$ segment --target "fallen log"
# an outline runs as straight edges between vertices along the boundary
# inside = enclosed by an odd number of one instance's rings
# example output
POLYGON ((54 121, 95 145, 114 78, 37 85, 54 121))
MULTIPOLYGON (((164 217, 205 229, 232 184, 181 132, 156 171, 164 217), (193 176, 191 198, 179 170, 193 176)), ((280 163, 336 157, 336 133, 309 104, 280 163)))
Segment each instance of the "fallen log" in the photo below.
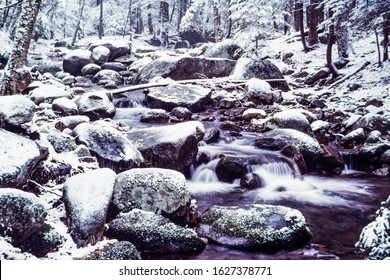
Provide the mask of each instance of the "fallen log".
POLYGON ((366 61, 357 69, 353 72, 345 76, 341 79, 335 82, 329 86, 329 90, 331 88, 333 88, 342 83, 359 72, 369 65, 371 63, 368 61, 366 61))
MULTIPOLYGON (((231 80, 227 78, 212 78, 210 79, 197 79, 183 80, 173 81, 175 80, 169 81, 156 83, 152 83, 136 85, 129 86, 117 89, 111 90, 107 90, 97 91, 100 92, 107 92, 113 95, 113 96, 124 93, 132 91, 140 90, 155 87, 163 87, 167 86, 171 84, 180 84, 203 83, 207 82, 214 83, 222 83, 226 82, 234 84, 243 84, 247 82, 247 80, 231 80)), ((287 81, 284 79, 268 79, 270 80, 265 80, 263 81, 270 82, 280 82, 287 81)))

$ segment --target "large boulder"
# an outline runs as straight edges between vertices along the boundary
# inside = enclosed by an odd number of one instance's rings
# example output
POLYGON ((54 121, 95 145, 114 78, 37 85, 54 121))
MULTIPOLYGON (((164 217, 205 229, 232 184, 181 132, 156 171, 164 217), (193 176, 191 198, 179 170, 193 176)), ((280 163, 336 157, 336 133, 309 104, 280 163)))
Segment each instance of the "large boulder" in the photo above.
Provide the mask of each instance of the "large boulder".
POLYGON ((96 73, 92 79, 93 82, 101 84, 111 82, 116 86, 123 84, 124 80, 122 76, 117 72, 113 70, 108 69, 104 69, 96 73))
POLYGON ((275 129, 259 135, 257 138, 255 143, 257 147, 262 148, 274 150, 281 150, 288 145, 292 145, 297 147, 302 154, 307 165, 308 169, 314 169, 316 167, 317 163, 322 157, 324 153, 320 145, 317 140, 306 134, 296 130, 292 129, 275 129))
POLYGON ((0 188, 20 188, 25 183, 34 167, 38 162, 47 156, 47 150, 40 147, 32 140, 22 137, 0 128, 0 153, 1 157, 0 162, 0 188))
POLYGON ((93 52, 96 47, 103 46, 110 50, 110 54, 108 60, 108 61, 112 61, 119 57, 129 55, 131 51, 131 48, 132 44, 130 41, 126 40, 99 40, 99 41, 92 43, 90 47, 89 46, 89 50, 93 52))
POLYGON ((114 128, 108 126, 106 127, 87 123, 82 123, 73 130, 73 136, 75 136, 77 144, 85 144, 91 152, 91 154, 97 157, 100 167, 107 167, 113 169, 118 173, 136 167, 140 167, 144 160, 141 154, 137 149, 137 147, 130 142, 124 135, 114 128))
POLYGON ((47 214, 47 212, 42 202, 33 194, 14 189, 0 188, 0 236, 10 238, 11 242, 14 246, 18 246, 31 235, 41 230, 44 224, 47 214))
POLYGON ((188 213, 188 206, 190 202, 190 197, 189 192, 186 186, 186 179, 182 173, 173 170, 158 168, 136 168, 121 173, 117 176, 115 184, 112 204, 113 216, 115 216, 119 213, 124 213, 129 212, 134 209, 140 209, 163 215, 175 221, 185 218, 188 213), (179 212, 180 216, 175 215, 179 212))
POLYGON ((0 127, 15 126, 21 126, 22 124, 31 122, 33 117, 36 106, 33 102, 26 97, 19 95, 14 95, 10 96, 0 96, 0 127))
POLYGON ((89 92, 83 94, 76 100, 76 104, 78 108, 79 114, 87 116, 92 120, 97 120, 103 118, 112 118, 115 116, 116 110, 111 100, 107 94, 103 92, 89 92))
POLYGON ((179 226, 173 223, 168 219, 156 214, 137 209, 135 209, 130 212, 122 215, 110 222, 107 234, 110 238, 114 238, 120 240, 129 241, 136 245, 137 249, 143 253, 149 253, 153 254, 162 253, 192 252, 199 251, 205 248, 206 244, 203 240, 199 238, 193 230, 179 226))
POLYGON ((69 92, 62 88, 52 85, 41 85, 30 92, 29 97, 34 103, 38 105, 43 102, 48 103, 52 103, 55 99, 64 97, 67 98, 71 99, 73 97, 71 92, 69 92))
POLYGON ((189 42, 191 46, 192 46, 198 43, 202 43, 206 42, 206 40, 203 35, 199 32, 195 30, 189 30, 182 32, 180 35, 181 39, 189 42))
POLYGON ((168 58, 164 57, 164 58, 157 59, 147 65, 143 68, 141 70, 134 79, 133 84, 148 83, 153 77, 160 76, 164 78, 170 78, 174 80, 181 80, 205 78, 222 77, 229 76, 235 65, 236 61, 228 59, 194 57, 172 58, 168 58))
POLYGON ((272 251, 295 248, 307 242, 311 235, 304 218, 300 211, 288 207, 268 205, 253 204, 239 207, 233 206, 228 207, 214 206, 202 216, 202 220, 201 224, 197 230, 198 235, 209 239, 225 246, 241 248, 252 250, 267 251, 272 251))
POLYGON ((363 128, 366 133, 376 130, 380 131, 383 135, 389 135, 390 133, 390 119, 378 114, 368 113, 358 120, 352 127, 354 129, 363 128))
POLYGON ((110 51, 107 47, 103 46, 96 46, 92 51, 92 56, 93 62, 97 64, 97 65, 101 65, 105 63, 109 60, 110 55, 110 51))
POLYGON ((128 138, 132 141, 142 154, 146 162, 147 167, 158 167, 176 170, 183 173, 184 175, 189 176, 191 166, 195 161, 198 150, 198 143, 203 137, 205 132, 203 124, 197 121, 191 121, 173 125, 147 128, 135 130, 128 134, 128 138))
MULTIPOLYGON (((264 80, 275 79, 284 79, 284 78, 279 68, 273 63, 270 60, 262 59, 240 58, 237 63, 232 72, 230 77, 233 79, 247 79, 256 78, 264 80)), ((288 91, 289 87, 286 81, 272 81, 269 82, 272 87, 277 88, 283 91, 288 91)))
POLYGON ((167 112, 163 109, 147 109, 142 113, 140 118, 140 122, 149 123, 167 123, 169 120, 169 116, 167 112))
POLYGON ((265 125, 268 129, 285 128, 290 129, 294 129, 309 135, 313 135, 313 133, 309 122, 305 116, 300 111, 294 110, 287 110, 276 113, 267 121, 265 125))
POLYGON ((255 103, 256 104, 262 105, 273 104, 275 98, 274 95, 273 91, 269 83, 265 81, 256 78, 252 78, 246 83, 244 91, 244 96, 243 96, 246 101, 250 101, 255 103))
POLYGON ((69 116, 63 117, 59 119, 55 122, 55 128, 59 130, 60 131, 64 131, 62 130, 68 129, 72 130, 80 124, 83 123, 88 123, 90 122, 90 118, 86 116, 76 115, 72 116, 69 116))
POLYGON ((203 88, 198 86, 190 85, 172 84, 165 87, 155 88, 151 88, 145 99, 147 103, 150 108, 156 108, 163 109, 167 111, 171 111, 176 107, 184 107, 188 109, 193 112, 201 111, 205 109, 206 105, 208 105, 211 99, 211 90, 203 88))
POLYGON ((222 58, 237 60, 240 56, 243 51, 243 49, 231 39, 226 39, 222 41, 212 45, 208 47, 204 55, 205 57, 222 58))
POLYGON ((78 109, 76 103, 68 98, 64 97, 62 97, 54 100, 52 104, 52 110, 57 114, 61 116, 65 116, 76 115, 78 114, 78 109))
POLYGON ((101 66, 98 65, 94 63, 90 63, 86 65, 81 69, 81 74, 84 76, 92 75, 92 76, 96 75, 100 70, 101 72, 101 66))
POLYGON ((72 75, 76 76, 80 74, 83 67, 91 62, 91 58, 92 54, 90 51, 86 50, 77 49, 70 52, 64 57, 63 64, 63 68, 64 72, 68 72, 72 75))
POLYGON ((114 184, 116 176, 115 172, 107 168, 103 168, 90 171, 70 177, 65 182, 63 190, 63 198, 67 216, 69 231, 76 244, 80 247, 90 244, 94 244, 102 240, 107 213, 110 202, 112 198, 114 184))

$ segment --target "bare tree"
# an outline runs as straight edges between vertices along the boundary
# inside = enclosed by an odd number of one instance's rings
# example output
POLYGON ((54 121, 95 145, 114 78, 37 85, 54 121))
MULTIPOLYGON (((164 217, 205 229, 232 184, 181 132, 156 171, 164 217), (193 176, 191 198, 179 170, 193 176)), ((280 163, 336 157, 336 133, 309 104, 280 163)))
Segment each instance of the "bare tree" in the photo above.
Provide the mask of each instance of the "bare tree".
POLYGON ((388 12, 383 15, 383 34, 384 38, 383 42, 384 52, 383 57, 383 61, 385 61, 389 59, 388 53, 389 43, 390 24, 390 12, 388 12))
POLYGON ((103 0, 100 0, 100 9, 99 26, 98 31, 99 39, 102 39, 103 35, 103 0))
MULTIPOLYGON (((329 32, 327 46, 326 59, 327 57, 327 65, 331 73, 333 78, 336 78, 339 74, 336 67, 335 66, 332 59, 332 48, 335 41, 335 28, 333 22, 332 22, 329 27, 329 32)), ((332 18, 333 14, 332 10, 330 8, 329 10, 329 17, 332 18)))
POLYGON ((81 19, 82 17, 85 4, 85 0, 80 0, 79 5, 79 12, 78 19, 76 24, 76 28, 74 34, 71 44, 73 46, 75 44, 77 37, 78 32, 80 28, 81 19))
POLYGON ((340 58, 348 58, 349 54, 349 49, 348 45, 349 41, 349 30, 348 26, 349 22, 350 7, 349 9, 350 4, 349 1, 344 1, 344 3, 343 7, 337 17, 336 16, 335 33, 337 42, 338 52, 340 58))
POLYGON ((304 52, 308 52, 309 50, 309 49, 306 42, 304 26, 304 16, 303 5, 302 1, 297 1, 295 5, 295 10, 297 14, 299 22, 299 30, 300 30, 302 45, 303 43, 304 52))
POLYGON ((14 46, 8 62, 5 69, 4 75, 1 82, 0 95, 10 95, 20 93, 31 81, 31 77, 29 72, 25 68, 27 61, 28 53, 38 12, 41 6, 42 0, 26 0, 21 2, 21 13, 18 20, 16 31, 15 30, 14 46))
POLYGON ((310 0, 309 11, 309 15, 308 19, 309 23, 309 27, 308 44, 310 45, 314 45, 318 43, 318 33, 317 29, 319 20, 319 12, 318 7, 319 9, 320 0, 310 0))

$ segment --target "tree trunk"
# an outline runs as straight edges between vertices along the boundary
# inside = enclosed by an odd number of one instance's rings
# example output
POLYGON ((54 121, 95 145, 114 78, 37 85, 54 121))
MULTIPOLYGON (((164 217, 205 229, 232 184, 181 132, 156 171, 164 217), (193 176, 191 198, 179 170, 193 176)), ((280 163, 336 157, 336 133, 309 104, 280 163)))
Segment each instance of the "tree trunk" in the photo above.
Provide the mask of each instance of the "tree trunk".
POLYGON ((294 15, 294 28, 296 32, 300 31, 300 26, 299 17, 300 13, 298 8, 296 8, 300 5, 298 4, 303 4, 298 1, 295 1, 295 7, 293 15, 294 15))
MULTIPOLYGON (((336 78, 339 74, 332 60, 332 47, 335 40, 335 36, 334 32, 335 30, 334 25, 332 22, 329 27, 329 33, 327 45, 327 50, 326 55, 327 61, 327 65, 331 73, 333 78, 336 78)), ((329 11, 329 17, 331 18, 333 14, 333 13, 330 9, 329 11)))
POLYGON ((297 2, 295 8, 298 13, 299 25, 299 30, 300 30, 302 45, 303 43, 304 52, 308 52, 309 50, 306 43, 304 27, 304 22, 303 3, 301 2, 297 2))
POLYGON ((231 13, 230 9, 231 5, 231 0, 227 0, 228 7, 228 11, 227 28, 226 39, 229 39, 231 37, 233 22, 231 18, 231 13))
POLYGON ((144 30, 142 15, 142 11, 140 7, 137 7, 136 10, 136 33, 138 34, 142 34, 144 30))
POLYGON ((80 28, 81 19, 83 12, 85 4, 85 0, 81 0, 79 10, 79 14, 77 22, 75 31, 71 44, 71 46, 75 46, 74 45, 76 41, 78 32, 80 28))
POLYGON ((318 8, 319 0, 312 0, 310 1, 309 12, 309 29, 308 44, 310 45, 314 45, 318 44, 318 33, 317 29, 318 23, 318 8))
POLYGON ((389 42, 390 24, 390 12, 388 12, 383 15, 383 31, 384 41, 383 39, 384 48, 383 61, 385 61, 389 59, 388 50, 389 46, 389 42))
POLYGON ((172 11, 170 17, 169 22, 172 23, 174 13, 176 9, 176 4, 177 0, 175 0, 173 3, 172 11))
POLYGON ((21 5, 21 13, 18 20, 14 42, 14 46, 8 62, 6 66, 0 89, 0 95, 7 95, 16 94, 22 91, 31 81, 31 77, 28 71, 24 70, 27 63, 28 52, 37 16, 39 10, 42 2, 42 0, 32 0, 28 1, 23 1, 21 5))
POLYGON ((349 49, 348 45, 349 39, 349 30, 348 26, 349 18, 349 4, 347 1, 344 5, 342 13, 336 18, 336 22, 335 31, 338 49, 338 53, 340 58, 348 58, 349 54, 349 49))
POLYGON ((103 35, 103 0, 100 0, 100 12, 99 25, 99 29, 98 31, 99 35, 99 39, 102 39, 103 35))
POLYGON ((213 18, 214 36, 215 42, 219 42, 220 38, 220 18, 218 8, 215 2, 216 1, 212 1, 213 11, 213 18))

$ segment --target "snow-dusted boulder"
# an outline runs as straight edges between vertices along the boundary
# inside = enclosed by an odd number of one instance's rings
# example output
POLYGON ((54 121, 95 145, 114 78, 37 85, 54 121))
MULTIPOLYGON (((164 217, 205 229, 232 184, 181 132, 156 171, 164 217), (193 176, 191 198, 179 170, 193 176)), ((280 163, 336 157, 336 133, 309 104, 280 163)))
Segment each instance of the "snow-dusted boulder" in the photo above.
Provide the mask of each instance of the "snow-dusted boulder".
MULTIPOLYGON (((284 79, 284 78, 279 68, 269 60, 245 58, 240 58, 237 63, 232 72, 230 76, 233 79, 245 79, 256 78, 264 80, 269 79, 284 79)), ((277 88, 283 91, 288 91, 289 87, 286 81, 273 81, 269 83, 272 87, 277 88)))
POLYGON ((143 253, 164 253, 187 252, 192 252, 199 251, 205 248, 206 244, 201 238, 199 238, 193 230, 179 226, 173 223, 168 219, 156 214, 141 210, 135 209, 130 212, 122 215, 110 222, 107 234, 110 238, 129 241, 136 245, 137 249, 143 253))
POLYGON ((328 131, 328 130, 331 126, 331 123, 330 123, 326 121, 321 120, 317 120, 313 122, 312 121, 311 125, 310 125, 313 132, 328 131))
POLYGON ((194 57, 172 58, 163 57, 155 60, 140 70, 140 71, 134 79, 133 84, 148 83, 153 77, 160 76, 164 78, 169 78, 176 80, 197 79, 206 77, 210 78, 217 77, 225 77, 229 75, 233 68, 236 62, 233 60, 225 59, 194 57))
POLYGON ((136 168, 118 174, 115 184, 112 204, 113 216, 115 216, 119 213, 124 213, 129 212, 134 209, 140 209, 159 214, 178 222, 183 222, 189 210, 190 199, 190 195, 186 185, 186 178, 180 172, 172 170, 159 168, 136 168))
POLYGON ((358 120, 352 127, 353 129, 362 128, 363 128, 366 133, 371 132, 369 131, 377 130, 381 132, 381 133, 385 135, 389 135, 390 133, 390 119, 378 114, 376 114, 368 113, 358 120))
POLYGON ((208 47, 204 55, 205 57, 222 58, 237 60, 239 58, 243 51, 243 49, 231 39, 226 39, 222 41, 214 44, 208 47))
POLYGON ((100 70, 101 72, 101 66, 98 65, 93 63, 90 63, 86 65, 81 69, 81 74, 84 76, 90 75, 92 76, 96 75, 100 70))
POLYGON ((107 62, 103 64, 102 63, 101 68, 102 70, 106 69, 108 70, 112 70, 117 72, 126 71, 127 69, 127 68, 123 63, 117 62, 107 62))
POLYGON ((131 242, 125 241, 119 241, 112 244, 107 245, 102 248, 99 248, 85 257, 82 258, 82 260, 137 260, 141 260, 141 256, 137 249, 131 242))
POLYGON ((165 87, 157 88, 151 88, 145 99, 147 103, 150 108, 158 108, 170 111, 176 107, 184 107, 189 109, 190 111, 195 112, 204 110, 209 103, 211 99, 211 89, 206 89, 198 86, 190 85, 172 84, 165 87))
POLYGON ((208 144, 213 143, 217 143, 220 138, 221 133, 219 129, 217 128, 208 128, 210 129, 206 129, 205 134, 203 140, 204 142, 208 144))
POLYGON ((11 243, 17 246, 31 235, 39 231, 43 227, 47 214, 47 212, 41 200, 34 195, 17 189, 0 188, 0 236, 11 238, 11 243))
POLYGON ((101 65, 109 60, 110 55, 110 51, 107 47, 103 46, 96 46, 92 51, 92 58, 93 62, 99 65, 101 65))
POLYGON ((76 100, 77 107, 80 115, 88 116, 91 120, 95 120, 107 118, 114 118, 116 110, 112 102, 107 94, 103 92, 89 92, 85 93, 76 100))
POLYGON ((110 51, 110 55, 108 61, 112 61, 119 57, 129 55, 131 51, 131 47, 132 45, 131 41, 125 40, 119 40, 115 39, 117 40, 100 40, 92 43, 90 47, 89 46, 89 50, 93 52, 96 47, 103 46, 109 49, 110 51))
POLYGON ((180 36, 182 40, 185 40, 189 42, 191 46, 192 46, 198 43, 202 43, 206 42, 206 39, 205 39, 203 34, 200 32, 196 30, 187 30, 185 31, 180 33, 180 36))
POLYGON ((117 86, 123 84, 124 80, 122 76, 117 72, 113 70, 107 69, 105 69, 100 71, 92 77, 92 82, 102 84, 107 84, 108 82, 112 82, 113 84, 117 86))
POLYGON ((253 204, 238 207, 234 206, 226 207, 214 206, 202 216, 201 224, 197 230, 198 235, 209 239, 225 246, 243 248, 252 250, 267 251, 274 251, 278 250, 296 248, 307 242, 312 235, 306 225, 305 219, 301 212, 295 209, 280 206, 253 204))
POLYGON ((83 67, 91 62, 91 58, 92 54, 91 52, 87 50, 78 49, 70 52, 64 57, 63 64, 63 68, 64 72, 68 72, 72 75, 76 76, 80 74, 83 67))
POLYGON ((142 154, 148 167, 156 167, 172 169, 181 172, 187 176, 189 175, 191 165, 194 163, 198 150, 198 143, 203 137, 205 132, 203 124, 197 121, 191 121, 173 125, 147 128, 132 131, 128 134, 128 138, 132 141, 142 154))
POLYGON ((60 119, 55 123, 55 128, 56 128, 61 131, 68 129, 72 130, 77 126, 82 123, 88 123, 90 122, 90 118, 86 116, 78 115, 74 115, 76 116, 67 116, 60 119))
POLYGON ((47 135, 47 139, 53 147, 56 152, 58 153, 69 152, 74 150, 78 147, 77 146, 73 137, 63 133, 58 133, 54 132, 47 135))
POLYGON ((284 128, 290 129, 294 129, 309 135, 313 134, 310 124, 306 117, 298 111, 294 110, 287 110, 276 113, 265 123, 265 127, 269 129, 284 128))
POLYGON ((55 99, 65 97, 70 99, 73 97, 71 92, 66 91, 62 88, 52 85, 43 85, 31 91, 29 95, 29 97, 34 103, 38 105, 43 102, 48 103, 52 103, 55 99))
POLYGON ((3 129, 0 129, 0 153, 1 157, 0 162, 0 188, 8 187, 15 188, 21 187, 26 181, 30 173, 36 164, 38 162, 42 159, 47 156, 47 151, 38 146, 34 141, 9 132, 3 129))
POLYGON ((242 115, 243 119, 247 120, 258 119, 264 119, 267 115, 267 114, 264 110, 260 109, 251 108, 246 110, 245 110, 242 115))
POLYGON ((33 117, 36 106, 31 100, 26 97, 19 95, 14 95, 10 96, 0 96, 0 127, 9 126, 19 126, 25 123, 31 122, 33 117))
POLYGON ((58 98, 53 101, 52 106, 52 110, 57 114, 61 116, 65 116, 76 115, 78 114, 78 109, 76 103, 68 98, 64 97, 60 98, 58 98))
POLYGON ((247 101, 251 101, 255 103, 256 104, 260 104, 264 105, 269 104, 273 104, 275 97, 274 99, 274 94, 272 89, 269 83, 265 81, 256 78, 252 78, 245 84, 244 94, 243 98, 247 101))
POLYGON ((97 157, 100 167, 108 167, 114 170, 118 173, 132 168, 141 166, 144 160, 141 154, 137 149, 137 147, 130 142, 124 135, 114 128, 110 127, 105 127, 86 123, 82 123, 74 129, 73 134, 78 144, 83 144, 88 147, 92 154, 97 157))
POLYGON ((69 231, 76 244, 80 247, 90 244, 94 244, 103 239, 104 228, 109 204, 112 198, 114 184, 116 176, 115 172, 107 168, 103 168, 90 171, 70 177, 65 182, 63 190, 63 196, 68 222, 69 231))
POLYGON ((345 135, 340 141, 340 143, 343 145, 348 145, 352 144, 354 145, 363 143, 366 138, 366 135, 363 128, 358 128, 345 135))
POLYGON ((148 109, 141 114, 140 120, 141 122, 150 123, 165 123, 169 121, 169 116, 167 112, 163 109, 148 109))
POLYGON ((292 129, 275 129, 259 135, 256 139, 256 147, 274 150, 279 150, 283 149, 286 145, 293 145, 297 147, 302 154, 309 169, 313 169, 316 165, 323 154, 323 150, 317 140, 306 134, 296 130, 292 129))
POLYGON ((188 121, 192 119, 192 113, 188 108, 182 107, 176 107, 172 109, 170 113, 171 121, 176 122, 188 121))

